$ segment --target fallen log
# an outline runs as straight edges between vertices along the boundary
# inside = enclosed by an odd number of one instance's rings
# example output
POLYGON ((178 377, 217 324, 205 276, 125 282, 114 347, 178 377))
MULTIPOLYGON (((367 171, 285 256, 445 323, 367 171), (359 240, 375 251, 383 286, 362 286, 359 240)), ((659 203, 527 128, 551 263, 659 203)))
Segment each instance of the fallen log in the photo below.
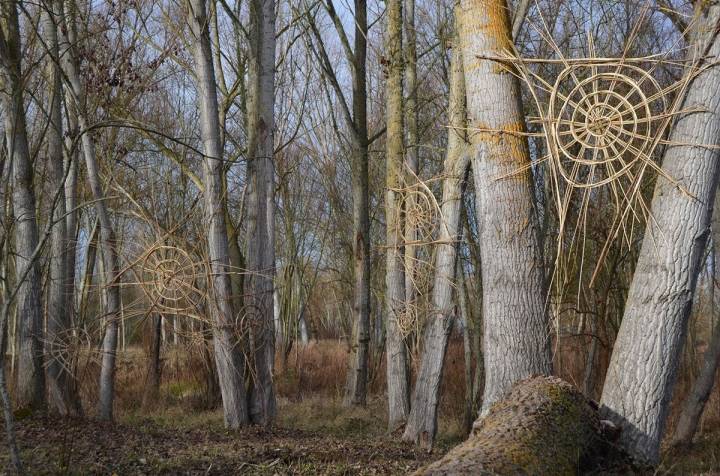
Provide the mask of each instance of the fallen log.
POLYGON ((511 474, 580 474, 589 472, 630 470, 628 457, 612 443, 614 428, 600 420, 596 404, 587 398, 572 385, 556 377, 534 377, 516 383, 502 400, 492 406, 487 416, 478 419, 468 440, 449 451, 443 458, 417 471, 416 475, 511 474))

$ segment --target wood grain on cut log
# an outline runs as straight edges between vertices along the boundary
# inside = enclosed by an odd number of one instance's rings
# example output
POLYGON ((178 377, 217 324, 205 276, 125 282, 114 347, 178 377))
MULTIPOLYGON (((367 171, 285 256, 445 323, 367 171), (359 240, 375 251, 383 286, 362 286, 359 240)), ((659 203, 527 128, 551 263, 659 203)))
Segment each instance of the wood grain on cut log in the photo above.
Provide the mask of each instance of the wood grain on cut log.
POLYGON ((473 427, 473 432, 468 440, 453 449, 442 458, 414 474, 420 475, 465 474, 576 474, 582 470, 592 470, 597 457, 607 451, 603 436, 603 430, 596 406, 572 385, 556 377, 534 377, 519 382, 513 386, 506 396, 491 407, 488 415, 477 420, 473 427))

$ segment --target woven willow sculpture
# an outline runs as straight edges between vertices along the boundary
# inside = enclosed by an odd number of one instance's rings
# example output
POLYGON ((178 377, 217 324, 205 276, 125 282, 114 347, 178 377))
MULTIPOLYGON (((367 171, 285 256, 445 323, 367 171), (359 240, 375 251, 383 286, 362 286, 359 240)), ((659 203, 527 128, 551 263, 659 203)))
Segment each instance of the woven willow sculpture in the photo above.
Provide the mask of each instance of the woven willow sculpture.
MULTIPOLYGON (((611 226, 590 278, 591 286, 612 244, 620 238, 629 247, 636 229, 653 219, 642 195, 643 185, 657 175, 669 181, 692 198, 675 179, 664 172, 659 163, 661 153, 666 147, 683 146, 718 147, 712 144, 682 144, 668 140, 670 128, 676 116, 697 111, 683 106, 686 89, 693 78, 710 65, 703 63, 702 45, 689 53, 670 48, 666 53, 642 57, 631 57, 627 55, 648 12, 646 7, 639 14, 639 18, 627 41, 624 56, 613 58, 597 57, 592 36, 588 35, 588 57, 567 59, 553 40, 543 19, 541 27, 531 25, 554 53, 554 59, 524 59, 515 51, 508 51, 497 57, 482 57, 498 63, 526 85, 539 116, 527 119, 532 131, 521 135, 538 138, 544 145, 545 153, 536 159, 531 166, 546 163, 553 205, 558 218, 557 251, 553 279, 559 295, 564 294, 564 284, 575 281, 569 277, 571 257, 579 255, 582 270, 584 258, 585 231, 589 223, 589 204, 608 197, 601 210, 612 213, 611 226), (662 86, 656 78, 660 69, 673 71, 664 77, 680 77, 662 86), (545 77, 538 71, 553 70, 545 77), (573 206, 579 207, 576 213, 570 213, 573 206), (689 59, 677 60, 674 56, 681 56, 689 59)), ((481 131, 501 134, 514 132, 490 130, 481 131)))
POLYGON ((204 276, 204 266, 194 261, 188 252, 178 246, 154 243, 146 248, 137 262, 139 266, 139 276, 143 277, 138 283, 152 303, 153 308, 159 311, 174 314, 192 314, 196 311, 198 303, 203 296, 195 283, 204 276))

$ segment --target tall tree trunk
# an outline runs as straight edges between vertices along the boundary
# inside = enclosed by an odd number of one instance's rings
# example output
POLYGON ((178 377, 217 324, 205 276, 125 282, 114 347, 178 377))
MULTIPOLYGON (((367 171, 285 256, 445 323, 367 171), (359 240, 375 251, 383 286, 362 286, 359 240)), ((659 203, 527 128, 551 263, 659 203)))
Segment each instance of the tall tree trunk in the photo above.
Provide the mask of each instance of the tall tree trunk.
MULTIPOLYGON (((417 80, 417 51, 415 21, 415 0, 405 0, 405 16, 404 27, 406 42, 404 54, 405 60, 405 84, 406 92, 405 111, 406 145, 405 162, 407 169, 417 176, 419 172, 418 143, 418 123, 417 94, 418 85, 417 80)), ((411 242, 405 245, 405 298, 407 303, 413 306, 417 296, 417 287, 415 283, 416 277, 417 245, 412 243, 418 240, 418 234, 415 224, 406 220, 405 227, 405 240, 411 242)), ((406 199, 405 208, 409 209, 414 206, 415 196, 411 193, 406 199)), ((410 177, 411 182, 415 179, 410 177)))
POLYGON ((402 39, 402 0, 387 0, 387 20, 386 49, 388 57, 388 77, 386 83, 386 178, 387 184, 385 210, 386 220, 386 296, 387 322, 386 357, 387 361, 388 427, 393 430, 406 422, 409 412, 409 382, 407 352, 400 321, 403 317, 406 309, 404 272, 403 274, 404 260, 402 250, 402 196, 397 190, 404 186, 403 173, 404 150, 403 143, 403 62, 402 39))
POLYGON ((471 143, 474 151, 472 160, 481 247, 484 335, 485 385, 482 414, 503 395, 515 381, 534 375, 549 375, 552 370, 541 251, 537 233, 537 220, 533 205, 534 196, 529 168, 530 157, 526 139, 518 134, 524 131, 520 89, 517 78, 503 69, 504 65, 481 58, 501 55, 503 51, 513 50, 506 0, 460 0, 460 43, 463 53, 467 93, 469 130, 471 143))
POLYGON ((83 131, 81 142, 87 170, 87 177, 94 200, 100 228, 100 245, 103 262, 103 272, 106 297, 104 315, 105 325, 103 338, 100 380, 99 417, 104 420, 113 420, 113 409, 118 327, 121 312, 120 275, 115 234, 102 187, 93 138, 87 131, 89 124, 86 103, 85 91, 80 78, 77 54, 74 49, 78 47, 75 22, 77 15, 75 2, 68 2, 69 8, 61 16, 64 22, 63 26, 58 30, 60 49, 63 53, 61 63, 71 93, 69 95, 72 108, 77 117, 79 130, 83 131))
POLYGON ((354 303, 353 307, 354 339, 349 369, 346 402, 355 405, 365 405, 367 397, 370 333, 370 231, 369 208, 367 103, 366 62, 367 36, 367 0, 355 0, 355 18, 354 51, 352 61, 354 73, 353 80, 353 139, 352 176, 353 224, 354 303))
POLYGON ((245 313, 251 326, 251 361, 253 372, 249 395, 250 418, 253 422, 266 426, 273 422, 276 412, 276 403, 272 372, 274 366, 275 344, 273 309, 273 284, 275 272, 274 173, 273 157, 274 151, 274 94, 275 60, 275 0, 252 0, 250 5, 252 29, 251 34, 251 71, 249 119, 250 138, 248 148, 248 241, 245 313))
POLYGON ((39 265, 29 260, 39 241, 35 210, 35 197, 33 187, 33 166, 31 160, 26 127, 23 86, 24 81, 21 69, 21 36, 15 1, 3 1, 0 7, 0 95, 4 108, 4 117, 8 156, 12 163, 12 201, 15 227, 16 274, 20 276, 27 274, 20 287, 17 297, 17 315, 20 320, 20 346, 16 387, 17 406, 24 408, 41 409, 45 403, 45 379, 43 363, 43 321, 39 265))
POLYGON ((422 355, 409 418, 403 437, 406 440, 418 443, 425 447, 431 447, 437 432, 437 412, 440 396, 440 389, 447 346, 453 323, 453 291, 456 286, 455 280, 457 245, 460 233, 460 214, 462 202, 462 185, 469 163, 469 156, 466 152, 465 84, 464 80, 462 54, 460 48, 454 47, 452 51, 452 62, 450 84, 449 121, 448 143, 444 169, 443 194, 441 207, 439 244, 436 253, 434 284, 432 292, 431 313, 424 335, 422 355))
MULTIPOLYGON (((663 160, 663 169, 683 187, 684 191, 662 178, 658 179, 651 209, 653 219, 649 220, 604 385, 601 402, 605 416, 622 427, 621 442, 637 457, 652 462, 658 462, 660 442, 663 434, 686 332, 695 288, 710 229, 710 220, 720 172, 720 150, 714 147, 674 145, 667 148, 663 160)), ((714 65, 696 77, 689 87, 681 108, 698 110, 679 117, 671 132, 670 142, 681 144, 716 144, 720 136, 720 68, 714 65)), ((709 64, 720 56, 720 39, 716 35, 716 27, 720 18, 720 6, 713 4, 708 10, 699 13, 692 39, 696 46, 689 55, 702 55, 709 64)))
POLYGON ((47 133, 48 152, 53 188, 61 191, 52 218, 57 221, 52 228, 50 274, 48 290, 47 342, 49 358, 47 369, 48 383, 48 402, 51 409, 63 416, 78 413, 77 396, 73 394, 74 385, 69 351, 71 332, 70 314, 66 294, 67 290, 68 238, 66 218, 66 212, 62 113, 62 86, 60 73, 57 28, 56 22, 60 17, 52 1, 46 1, 42 12, 43 34, 49 57, 46 76, 49 86, 49 104, 47 108, 49 119, 49 125, 47 133))
MULTIPOLYGON (((77 185, 78 179, 78 167, 79 153, 77 149, 73 150, 72 145, 78 131, 76 115, 71 112, 66 119, 70 130, 65 139, 65 149, 73 154, 64 157, 66 170, 65 184, 66 216, 66 234, 67 238, 66 251, 66 270, 64 294, 69 324, 73 330, 73 336, 76 337, 79 329, 78 324, 79 319, 76 295, 76 257, 77 253, 78 213, 77 207, 78 201, 78 189, 77 185)), ((71 399, 75 406, 75 412, 79 415, 84 414, 78 388, 78 382, 76 374, 76 356, 72 356, 71 371, 72 378, 69 382, 71 399)))
POLYGON ((225 218, 223 172, 223 155, 221 147, 217 92, 208 25, 208 20, 205 0, 189 0, 189 21, 195 42, 193 50, 197 79, 198 102, 200 110, 201 136, 203 144, 204 217, 206 224, 211 277, 212 301, 210 308, 215 356, 223 404, 225 426, 235 429, 248 423, 248 410, 244 379, 244 362, 235 331, 235 313, 233 309, 230 260, 228 236, 225 218))

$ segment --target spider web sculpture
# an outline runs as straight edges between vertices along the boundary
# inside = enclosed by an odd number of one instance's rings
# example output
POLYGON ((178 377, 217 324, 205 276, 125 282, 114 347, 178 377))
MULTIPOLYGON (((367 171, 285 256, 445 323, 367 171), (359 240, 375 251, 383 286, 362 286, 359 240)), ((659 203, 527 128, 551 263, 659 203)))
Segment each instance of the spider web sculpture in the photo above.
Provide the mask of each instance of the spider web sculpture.
POLYGON ((141 281, 137 283, 152 302, 152 307, 162 312, 193 315, 204 295, 197 286, 198 280, 204 278, 204 266, 193 259, 189 252, 178 246, 158 243, 154 243, 145 249, 137 261, 138 271, 141 281))
POLYGON ((693 79, 706 68, 699 50, 685 56, 690 59, 679 61, 672 58, 673 48, 662 54, 631 58, 628 54, 648 10, 646 5, 630 35, 622 56, 613 58, 597 57, 592 36, 588 35, 588 58, 565 58, 552 38, 543 20, 542 27, 532 26, 555 53, 555 59, 524 59, 515 51, 507 51, 495 58, 483 57, 501 63, 508 73, 515 75, 526 85, 538 111, 538 116, 529 118, 528 123, 539 131, 520 134, 540 138, 547 153, 535 160, 531 166, 546 162, 552 199, 558 218, 557 252, 553 280, 560 296, 570 279, 569 263, 572 257, 580 253, 580 270, 583 266, 585 234, 589 221, 589 203, 608 197, 603 207, 611 210, 611 225, 590 279, 592 285, 612 244, 620 238, 629 248, 636 228, 653 219, 648 205, 642 196, 642 186, 657 175, 671 182, 690 197, 680 184, 665 172, 658 163, 664 148, 675 145, 717 146, 698 144, 681 144, 668 139, 671 126, 677 116, 698 110, 683 107, 686 90, 693 79), (661 66, 677 70, 679 78, 662 87, 655 75, 661 66), (538 64, 552 65, 561 71, 550 80, 536 71, 538 64), (573 203, 580 203, 574 223, 570 213, 573 203))
POLYGON ((419 178, 411 169, 406 167, 399 186, 393 189, 401 200, 402 206, 395 210, 398 216, 395 221, 400 239, 399 247, 412 246, 416 248, 416 255, 409 260, 407 255, 403 255, 403 269, 415 293, 414 299, 407 296, 403 302, 396 303, 395 317, 401 334, 407 336, 421 329, 421 317, 427 314, 426 309, 429 305, 428 299, 434 273, 434 267, 432 262, 433 246, 439 243, 437 234, 442 222, 442 213, 438 202, 431 188, 433 182, 443 180, 441 176, 424 179, 419 178))

